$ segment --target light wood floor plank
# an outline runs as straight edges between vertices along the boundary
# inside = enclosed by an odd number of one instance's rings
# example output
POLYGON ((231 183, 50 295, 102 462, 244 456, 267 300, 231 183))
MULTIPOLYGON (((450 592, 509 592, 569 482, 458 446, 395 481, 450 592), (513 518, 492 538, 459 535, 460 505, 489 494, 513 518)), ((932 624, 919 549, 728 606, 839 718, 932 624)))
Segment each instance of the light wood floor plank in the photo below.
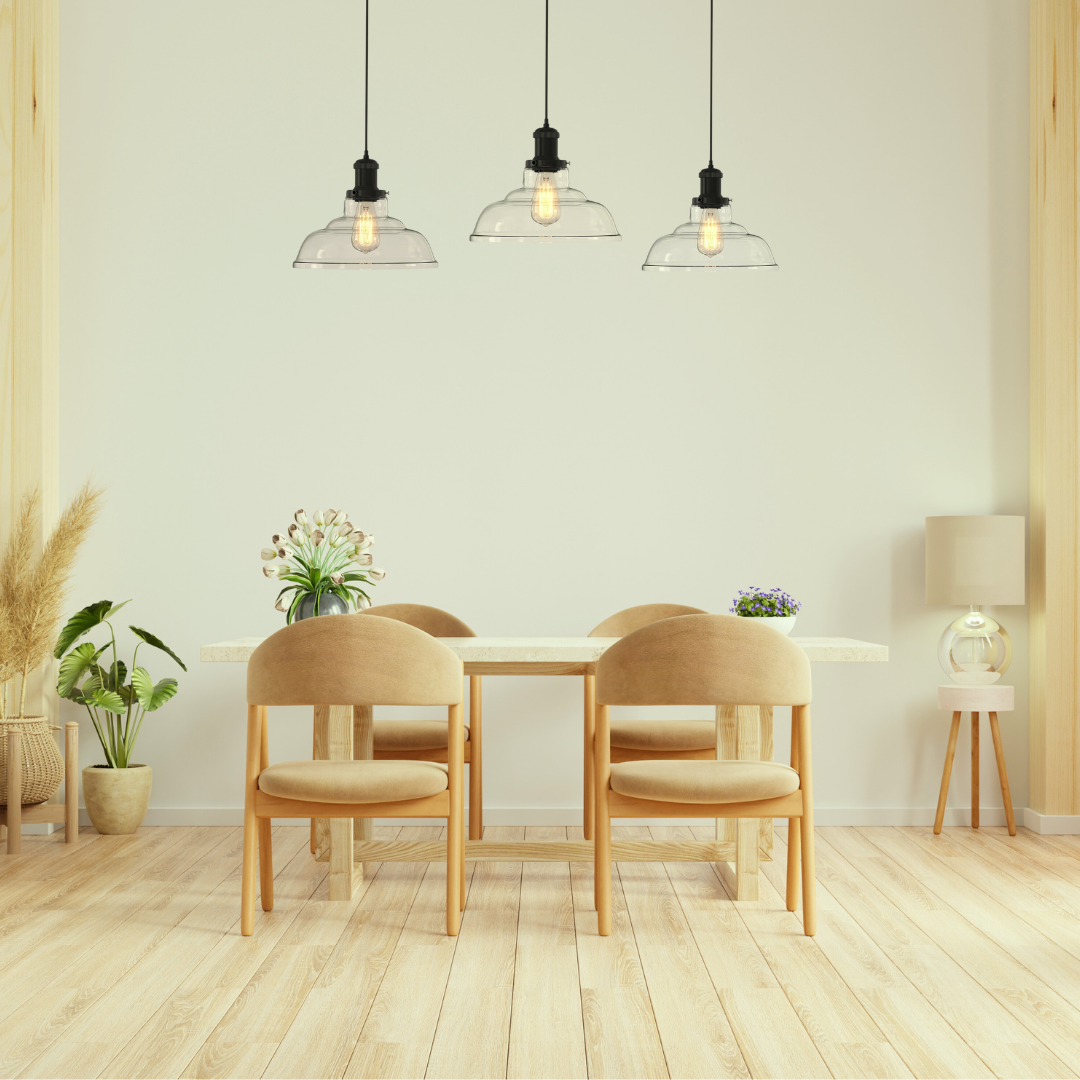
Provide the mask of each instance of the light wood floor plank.
MULTIPOLYGON (((599 937, 593 890, 593 864, 573 863, 571 871, 587 1063, 590 1078, 633 1076, 667 1078, 668 1070, 618 873, 612 875, 612 931, 609 937, 599 937)), ((583 839, 583 829, 577 827, 567 830, 569 839, 583 839)), ((621 837, 621 827, 614 827, 614 836, 621 837)))
MULTIPOLYGON (((662 863, 619 863, 618 871, 668 1068, 671 1076, 746 1077, 750 1075, 718 996, 662 863)), ((648 840, 648 829, 627 829, 622 838, 648 840)))
MULTIPOLYGON (((831 1075, 808 1033, 728 896, 724 892, 710 863, 665 863, 666 871, 752 1077, 820 1077, 831 1075)), ((675 840, 691 835, 690 827, 672 828, 652 826, 650 830, 658 840, 675 840)))
POLYGON ((1058 1058, 1066 1069, 1075 1073, 1080 1059, 1080 1042, 1077 1038, 1076 1011, 977 927, 925 885, 921 877, 895 862, 856 829, 823 829, 824 838, 901 909, 908 918, 1019 1020, 1032 1036, 1058 1058))
MULTIPOLYGON (((428 863, 422 880, 344 1074, 348 1077, 421 1077, 425 1075, 457 941, 446 935, 446 863, 428 863)), ((403 828, 400 840, 439 840, 445 831, 438 827, 403 828)), ((469 876, 473 867, 467 864, 465 875, 469 876)))
MULTIPOLYGON (((516 960, 523 863, 505 862, 477 862, 473 867, 471 884, 426 1074, 428 1078, 468 1076, 472 1078, 506 1077, 516 960)), ((524 841, 524 827, 488 827, 484 831, 484 841, 524 841)))
MULTIPOLYGON (((523 865, 507 1073, 507 1077, 587 1077, 587 1072, 570 863, 531 863, 523 865)), ((566 840, 566 827, 527 827, 525 841, 566 840)))
MULTIPOLYGON (((178 922, 167 922, 172 913, 152 918, 155 927, 166 931, 152 950, 144 955, 124 975, 72 1021, 55 1041, 20 1074, 24 1076, 54 1077, 63 1076, 97 1076, 147 1022, 223 934, 239 927, 240 869, 240 845, 236 843, 233 870, 178 922)), ((274 841, 281 845, 281 860, 286 864, 307 840, 296 835, 303 830, 289 828, 278 830, 274 841)), ((295 899, 298 904, 311 894, 310 878, 294 891, 307 893, 295 899)), ((283 908, 288 899, 281 895, 283 908)))

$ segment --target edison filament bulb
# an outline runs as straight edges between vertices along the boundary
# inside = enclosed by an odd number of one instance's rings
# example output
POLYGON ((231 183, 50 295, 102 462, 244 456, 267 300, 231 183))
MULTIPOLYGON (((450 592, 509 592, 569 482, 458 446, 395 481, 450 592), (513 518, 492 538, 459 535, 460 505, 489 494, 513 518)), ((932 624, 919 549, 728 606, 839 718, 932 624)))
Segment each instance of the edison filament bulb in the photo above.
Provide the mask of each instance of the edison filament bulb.
POLYGON ((380 241, 379 228, 373 205, 369 202, 362 202, 358 205, 352 228, 352 246, 361 252, 368 253, 378 248, 380 241))
POLYGON ((553 173, 538 173, 532 201, 531 217, 538 223, 545 226, 553 224, 559 219, 561 212, 558 190, 555 183, 553 173))
POLYGON ((713 257, 722 251, 724 246, 722 226, 719 209, 710 207, 703 209, 698 231, 697 246, 699 252, 708 257, 713 257))

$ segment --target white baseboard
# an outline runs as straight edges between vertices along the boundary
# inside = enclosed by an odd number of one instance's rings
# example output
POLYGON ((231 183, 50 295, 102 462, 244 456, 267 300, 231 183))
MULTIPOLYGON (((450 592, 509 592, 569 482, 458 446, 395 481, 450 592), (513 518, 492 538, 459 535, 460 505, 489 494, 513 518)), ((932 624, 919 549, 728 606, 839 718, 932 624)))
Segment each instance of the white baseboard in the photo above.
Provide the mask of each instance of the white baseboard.
MULTIPOLYGON (((816 826, 933 826, 936 808, 847 808, 815 807, 816 826)), ((148 826, 238 826, 243 824, 243 810, 239 807, 150 807, 144 823, 148 826)), ((581 807, 546 808, 542 807, 484 807, 485 826, 576 826, 582 823, 581 807)), ((1034 832, 1046 835, 1080 834, 1080 815, 1064 816, 1042 815, 1029 808, 1016 808, 1016 818, 1018 823, 1034 832)), ((619 825, 678 825, 690 822, 703 823, 711 819, 619 819, 619 825)), ((970 809, 954 807, 946 809, 945 826, 969 826, 971 816, 970 809)), ((980 823, 989 826, 1006 825, 1003 807, 987 807, 980 810, 980 823)), ((440 819, 386 819, 387 824, 414 825, 441 824, 440 819)), ((274 824, 287 825, 307 825, 304 819, 282 819, 274 824)), ((80 824, 91 824, 84 810, 80 810, 80 824)))

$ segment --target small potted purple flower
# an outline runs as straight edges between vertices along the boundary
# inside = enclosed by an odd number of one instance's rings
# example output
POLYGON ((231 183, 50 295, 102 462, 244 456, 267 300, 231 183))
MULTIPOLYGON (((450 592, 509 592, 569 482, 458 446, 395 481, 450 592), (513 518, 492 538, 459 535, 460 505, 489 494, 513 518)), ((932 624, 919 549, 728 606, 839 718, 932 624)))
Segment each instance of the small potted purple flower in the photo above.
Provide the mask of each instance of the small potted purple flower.
POLYGON ((753 586, 746 590, 740 590, 729 611, 736 616, 755 618, 786 635, 790 633, 795 624, 797 612, 801 609, 801 603, 778 587, 768 590, 764 590, 753 586))

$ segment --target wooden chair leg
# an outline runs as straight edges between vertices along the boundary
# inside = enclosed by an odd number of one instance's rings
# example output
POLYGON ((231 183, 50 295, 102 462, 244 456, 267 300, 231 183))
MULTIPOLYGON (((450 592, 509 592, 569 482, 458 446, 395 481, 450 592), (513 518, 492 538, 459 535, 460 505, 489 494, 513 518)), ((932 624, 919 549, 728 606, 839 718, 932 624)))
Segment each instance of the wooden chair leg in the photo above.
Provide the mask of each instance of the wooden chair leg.
POLYGON ((78 741, 79 725, 75 722, 66 722, 65 730, 65 844, 78 845, 79 835, 78 810, 79 775, 78 754, 78 741))
POLYGON ((12 728, 7 735, 7 854, 12 855, 21 853, 22 766, 21 749, 21 731, 12 728))
MULTIPOLYGON (((801 847, 800 836, 800 818, 788 818, 788 838, 786 896, 786 908, 793 913, 798 910, 801 847)), ((798 724, 795 710, 792 710, 790 765, 798 772, 798 724)))
POLYGON ((260 711, 258 706, 249 705, 247 740, 242 878, 241 929, 242 936, 252 936, 254 927, 254 906, 256 881, 257 843, 257 822, 255 814, 255 796, 258 782, 260 749, 260 711))
POLYGON ((595 771, 594 750, 595 728, 595 675, 587 672, 584 677, 584 760, 583 807, 583 838, 588 841, 594 839, 595 806, 595 771))
MULTIPOLYGON (((273 862, 272 858, 271 819, 260 817, 257 821, 258 829, 258 849, 261 905, 264 911, 272 911, 274 906, 273 883, 273 862)), ((268 727, 267 708, 260 707, 260 772, 269 765, 268 740, 268 727)))
POLYGON ((940 835, 942 828, 947 798, 962 712, 956 711, 953 715, 944 768, 933 830, 935 835, 940 835))
POLYGON ((470 724, 469 803, 469 839, 480 840, 483 834, 482 734, 482 676, 470 676, 470 724))
POLYGON ((971 783, 972 815, 971 823, 973 829, 978 829, 980 824, 979 816, 980 800, 979 729, 979 712, 971 712, 971 761, 972 779, 971 783))
POLYGON ((800 820, 803 898, 804 913, 803 917, 804 933, 808 936, 816 935, 816 909, 815 848, 812 779, 812 763, 810 743, 810 706, 795 706, 799 713, 799 741, 800 783, 803 800, 803 815, 800 820))
MULTIPOLYGON (((317 839, 316 834, 317 828, 316 823, 316 819, 310 819, 310 853, 314 855, 316 851, 317 839)), ((313 744, 312 759, 315 760, 317 756, 317 737, 314 723, 313 726, 313 744)))
POLYGON ((597 725, 595 744, 596 774, 595 784, 594 861, 595 900, 598 916, 598 931, 601 936, 610 936, 612 921, 611 895, 612 891, 611 842, 611 825, 609 807, 610 757, 609 707, 602 704, 595 710, 597 725))
POLYGON ((997 713, 989 712, 989 720, 995 752, 1009 835, 1014 837, 1017 832, 1001 739, 997 713))

